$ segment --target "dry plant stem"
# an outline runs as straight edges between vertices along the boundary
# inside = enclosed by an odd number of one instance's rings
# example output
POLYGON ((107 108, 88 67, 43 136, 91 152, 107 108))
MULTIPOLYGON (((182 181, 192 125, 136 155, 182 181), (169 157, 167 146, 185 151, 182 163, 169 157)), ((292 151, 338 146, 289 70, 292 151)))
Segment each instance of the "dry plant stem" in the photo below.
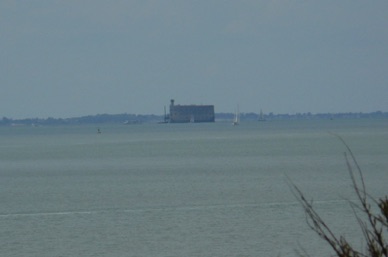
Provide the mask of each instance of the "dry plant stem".
POLYGON ((347 151, 344 153, 347 167, 351 178, 353 188, 358 199, 358 203, 350 202, 351 206, 354 212, 365 239, 367 248, 365 254, 357 250, 349 244, 347 240, 343 236, 337 237, 314 209, 311 202, 308 201, 298 187, 291 183, 294 194, 302 206, 306 215, 306 221, 309 227, 315 232, 334 250, 336 256, 343 257, 388 257, 388 245, 383 236, 383 229, 388 230, 388 197, 376 201, 374 198, 367 194, 363 174, 361 169, 352 151, 343 138, 335 134, 333 134, 343 143, 347 151), (372 211, 369 199, 379 207, 381 214, 376 216, 372 211), (362 220, 357 213, 356 208, 366 215, 366 221, 362 220), (358 178, 355 175, 353 167, 356 167, 358 178))

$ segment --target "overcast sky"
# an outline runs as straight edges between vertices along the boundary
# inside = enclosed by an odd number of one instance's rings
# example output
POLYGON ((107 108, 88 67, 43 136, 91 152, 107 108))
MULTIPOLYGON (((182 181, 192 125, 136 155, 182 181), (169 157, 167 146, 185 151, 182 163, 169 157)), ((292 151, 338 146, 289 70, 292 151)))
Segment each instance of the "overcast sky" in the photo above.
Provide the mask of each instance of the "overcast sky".
POLYGON ((0 117, 17 118, 60 118, 107 113, 163 114, 164 106, 168 106, 170 99, 175 99, 175 104, 214 104, 216 112, 234 112, 238 104, 241 112, 289 113, 306 112, 318 113, 335 112, 355 112, 388 111, 388 0, 362 0, 284 1, 278 0, 146 0, 0 0, 0 117))

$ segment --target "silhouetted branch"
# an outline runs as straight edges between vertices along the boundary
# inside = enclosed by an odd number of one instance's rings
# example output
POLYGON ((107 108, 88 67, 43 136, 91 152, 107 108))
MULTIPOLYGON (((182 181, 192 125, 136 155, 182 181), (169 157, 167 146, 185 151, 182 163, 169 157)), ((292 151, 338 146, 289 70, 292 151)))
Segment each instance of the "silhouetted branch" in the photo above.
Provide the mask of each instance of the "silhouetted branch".
POLYGON ((366 243, 367 249, 365 254, 351 246, 347 240, 342 236, 337 237, 323 220, 313 207, 312 203, 307 200, 301 190, 295 185, 291 183, 292 187, 292 191, 296 198, 301 204, 306 215, 306 221, 309 227, 331 247, 337 256, 342 257, 388 257, 388 244, 383 234, 383 229, 388 230, 388 196, 377 201, 367 193, 364 179, 362 171, 352 151, 346 142, 340 136, 333 134, 343 143, 347 150, 344 154, 346 163, 352 183, 353 188, 359 203, 350 202, 352 208, 354 212, 366 243), (381 213, 377 215, 372 212, 369 200, 375 203, 379 208, 381 213), (357 213, 355 209, 361 210, 366 216, 366 221, 362 220, 357 213), (355 175, 353 167, 356 167, 358 177, 355 175))

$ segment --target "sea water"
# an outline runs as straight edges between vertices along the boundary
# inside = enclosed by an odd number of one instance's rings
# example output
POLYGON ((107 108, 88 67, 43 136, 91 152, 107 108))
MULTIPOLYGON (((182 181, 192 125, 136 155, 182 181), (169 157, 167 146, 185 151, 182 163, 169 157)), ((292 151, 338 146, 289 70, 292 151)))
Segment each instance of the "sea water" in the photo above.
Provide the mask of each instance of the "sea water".
POLYGON ((156 256, 171 257, 194 256, 298 256, 298 252, 306 251, 313 256, 329 256, 331 252, 327 245, 307 227, 303 210, 290 188, 291 183, 298 186, 337 235, 345 235, 358 249, 363 249, 362 237, 349 202, 356 200, 344 157, 346 147, 334 134, 341 136, 353 151, 362 169, 367 190, 376 199, 388 194, 388 120, 324 120, 243 122, 236 127, 227 122, 200 124, 160 124, 106 125, 99 127, 101 134, 97 133, 97 126, 11 127, 0 127, 0 256, 156 256))

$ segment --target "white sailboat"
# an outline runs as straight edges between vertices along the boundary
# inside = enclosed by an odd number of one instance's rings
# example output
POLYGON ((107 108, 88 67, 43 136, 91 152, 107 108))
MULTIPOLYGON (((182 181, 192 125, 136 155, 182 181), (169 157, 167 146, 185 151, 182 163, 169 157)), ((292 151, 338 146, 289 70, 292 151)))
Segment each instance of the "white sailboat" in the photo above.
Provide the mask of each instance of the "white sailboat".
POLYGON ((237 107, 237 108, 234 119, 232 123, 234 126, 239 125, 240 121, 239 107, 237 107))
POLYGON ((262 111, 261 109, 260 112, 258 121, 265 121, 266 120, 262 111))

